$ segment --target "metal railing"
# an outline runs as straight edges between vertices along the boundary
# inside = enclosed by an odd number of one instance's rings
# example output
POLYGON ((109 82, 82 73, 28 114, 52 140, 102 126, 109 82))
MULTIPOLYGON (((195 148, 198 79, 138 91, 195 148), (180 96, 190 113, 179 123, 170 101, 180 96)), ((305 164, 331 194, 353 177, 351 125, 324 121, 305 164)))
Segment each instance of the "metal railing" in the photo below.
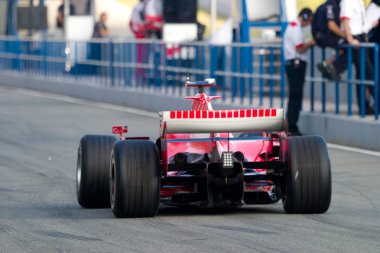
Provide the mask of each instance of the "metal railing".
MULTIPOLYGON (((360 86, 360 108, 358 108, 358 112, 361 118, 365 118, 365 100, 372 99, 372 105, 374 109, 374 118, 378 121, 379 109, 379 48, 378 44, 372 43, 361 43, 360 46, 343 45, 336 49, 335 55, 337 59, 340 50, 346 50, 345 54, 347 58, 347 71, 342 74, 343 78, 333 81, 321 78, 316 76, 315 66, 316 62, 315 52, 315 48, 310 49, 310 64, 309 75, 306 80, 310 83, 310 111, 314 111, 315 97, 316 90, 315 85, 319 84, 321 89, 320 92, 321 112, 325 113, 327 110, 328 98, 327 100, 328 87, 330 87, 330 92, 334 92, 333 101, 335 114, 341 114, 342 107, 346 107, 346 112, 348 116, 353 116, 353 103, 355 107, 353 96, 353 87, 360 86), (360 64, 359 70, 360 68, 359 78, 354 78, 353 71, 357 69, 353 65, 353 50, 359 50, 360 64), (366 66, 366 57, 372 56, 373 76, 367 77, 365 72, 366 66), (373 89, 373 98, 368 98, 368 89, 373 89)), ((326 60, 326 50, 322 50, 320 61, 326 60)))
MULTIPOLYGON (((282 44, 248 43, 235 43, 228 45, 213 45, 202 42, 198 42, 182 44, 167 44, 161 41, 141 40, 102 40, 80 41, 40 40, 23 39, 11 37, 1 37, 0 42, 0 72, 12 72, 49 78, 71 80, 90 85, 119 88, 139 89, 178 96, 188 95, 193 92, 182 88, 187 76, 194 80, 204 79, 210 77, 216 78, 219 87, 211 89, 211 95, 223 95, 224 102, 257 107, 284 107, 287 100, 286 95, 287 89, 282 44)), ((315 49, 310 50, 309 69, 307 79, 308 83, 306 101, 310 101, 310 111, 317 111, 317 103, 323 113, 344 114, 347 107, 347 115, 353 116, 353 108, 352 87, 359 84, 362 98, 366 97, 366 87, 374 89, 375 119, 378 119, 378 81, 378 44, 362 44, 360 48, 362 69, 365 68, 364 56, 367 50, 373 50, 375 75, 368 81, 363 71, 360 76, 360 80, 354 79, 352 73, 352 62, 349 58, 347 78, 333 84, 326 79, 322 78, 315 68, 315 64, 325 58, 326 52, 315 49), (331 95, 332 87, 335 94, 331 95)), ((352 59, 352 47, 346 45, 347 57, 352 59)), ((364 118, 364 103, 362 103, 359 115, 364 118)))

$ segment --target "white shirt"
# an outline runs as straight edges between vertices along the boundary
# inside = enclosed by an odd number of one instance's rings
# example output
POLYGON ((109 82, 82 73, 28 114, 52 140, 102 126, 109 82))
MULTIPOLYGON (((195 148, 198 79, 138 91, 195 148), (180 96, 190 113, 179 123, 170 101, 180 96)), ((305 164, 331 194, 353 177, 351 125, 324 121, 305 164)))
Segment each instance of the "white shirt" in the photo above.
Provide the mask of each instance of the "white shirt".
POLYGON ((158 16, 162 16, 163 11, 162 8, 163 4, 162 0, 149 0, 146 5, 146 7, 145 12, 146 16, 154 16, 154 17, 158 16))
POLYGON ((133 9, 131 15, 131 19, 130 19, 133 31, 137 31, 142 28, 140 27, 143 26, 144 26, 145 22, 146 21, 142 20, 142 16, 141 15, 144 10, 144 3, 140 2, 136 4, 136 5, 133 9))
POLYGON ((146 5, 145 9, 145 13, 146 23, 150 24, 150 25, 146 27, 153 30, 158 30, 162 28, 163 16, 162 18, 163 12, 162 8, 163 4, 162 0, 149 0, 146 5))
POLYGON ((340 14, 340 18, 342 21, 345 20, 349 20, 349 24, 350 30, 352 35, 359 35, 365 33, 367 28, 366 21, 366 14, 364 2, 363 0, 342 0, 340 4, 341 10, 340 14))
POLYGON ((373 3, 371 3, 368 7, 366 13, 366 32, 368 32, 374 27, 372 27, 374 22, 380 19, 380 6, 377 5, 373 3))
POLYGON ((304 45, 305 41, 304 35, 302 29, 301 25, 298 21, 296 22, 290 22, 287 27, 284 34, 284 48, 285 60, 291 60, 297 58, 304 61, 307 61, 307 52, 301 53, 297 53, 296 49, 301 47, 304 45))

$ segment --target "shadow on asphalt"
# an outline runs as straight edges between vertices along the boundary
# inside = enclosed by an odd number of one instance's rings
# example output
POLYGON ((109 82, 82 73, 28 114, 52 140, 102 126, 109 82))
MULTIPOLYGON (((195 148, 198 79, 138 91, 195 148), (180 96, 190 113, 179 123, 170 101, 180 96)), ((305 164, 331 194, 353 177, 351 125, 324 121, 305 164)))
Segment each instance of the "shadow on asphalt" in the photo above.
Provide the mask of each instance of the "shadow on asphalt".
POLYGON ((161 206, 159 210, 158 215, 163 217, 168 216, 176 216, 199 215, 225 215, 248 214, 283 214, 285 213, 282 208, 281 204, 275 203, 277 204, 263 205, 259 205, 255 206, 251 205, 250 206, 234 207, 212 208, 200 208, 192 206, 177 207, 173 207, 161 206))
MULTIPOLYGON (((96 209, 98 208, 90 209, 86 209, 74 204, 60 205, 49 204, 42 206, 37 206, 26 208, 22 208, 18 207, 17 210, 12 211, 12 217, 8 217, 9 219, 32 218, 63 218, 61 219, 69 218, 75 220, 107 219, 114 218, 114 217, 110 208, 96 209)), ((160 205, 157 217, 193 216, 196 215, 202 216, 213 215, 225 215, 260 214, 271 214, 276 215, 285 213, 280 202, 275 204, 263 205, 254 205, 237 207, 203 208, 192 206, 184 206, 180 207, 160 205)))

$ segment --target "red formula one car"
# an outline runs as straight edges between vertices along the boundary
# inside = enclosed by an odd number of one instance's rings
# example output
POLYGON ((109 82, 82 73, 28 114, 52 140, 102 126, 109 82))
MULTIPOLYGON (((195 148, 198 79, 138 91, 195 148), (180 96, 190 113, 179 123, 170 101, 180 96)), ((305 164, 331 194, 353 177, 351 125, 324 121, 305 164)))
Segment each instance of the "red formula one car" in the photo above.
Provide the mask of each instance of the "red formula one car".
POLYGON ((120 136, 119 140, 112 136, 87 135, 82 138, 78 149, 77 172, 77 196, 79 204, 85 208, 110 207, 116 217, 149 217, 156 215, 160 203, 179 206, 188 205, 197 205, 203 207, 238 206, 245 204, 267 204, 274 203, 282 199, 284 210, 288 213, 322 213, 328 210, 331 198, 331 173, 329 156, 326 144, 321 136, 288 136, 286 130, 286 122, 283 109, 263 109, 213 110, 210 101, 220 97, 210 97, 203 93, 203 88, 215 85, 213 78, 198 82, 187 82, 186 87, 198 87, 198 94, 187 99, 193 99, 191 111, 168 111, 160 112, 160 137, 155 143, 144 137, 124 137, 128 127, 122 126, 113 127, 113 133, 120 136))

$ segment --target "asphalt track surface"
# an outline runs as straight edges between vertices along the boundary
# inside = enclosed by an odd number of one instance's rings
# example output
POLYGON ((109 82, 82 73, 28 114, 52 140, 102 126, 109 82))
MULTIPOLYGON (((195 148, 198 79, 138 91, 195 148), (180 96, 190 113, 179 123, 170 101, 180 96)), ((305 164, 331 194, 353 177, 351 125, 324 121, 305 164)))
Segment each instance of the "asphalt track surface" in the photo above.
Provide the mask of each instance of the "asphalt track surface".
POLYGON ((75 189, 76 150, 81 136, 88 133, 99 134, 110 133, 112 125, 128 124, 131 134, 157 138, 159 122, 155 114, 146 113, 128 109, 78 101, 68 98, 0 87, 0 252, 206 252, 380 252, 380 157, 378 153, 366 154, 334 148, 330 148, 333 177, 333 194, 331 207, 327 213, 320 215, 288 215, 284 213, 281 203, 271 205, 249 206, 231 210, 180 209, 171 207, 161 207, 158 215, 153 218, 127 219, 115 219, 109 209, 83 209, 77 204, 75 189))

